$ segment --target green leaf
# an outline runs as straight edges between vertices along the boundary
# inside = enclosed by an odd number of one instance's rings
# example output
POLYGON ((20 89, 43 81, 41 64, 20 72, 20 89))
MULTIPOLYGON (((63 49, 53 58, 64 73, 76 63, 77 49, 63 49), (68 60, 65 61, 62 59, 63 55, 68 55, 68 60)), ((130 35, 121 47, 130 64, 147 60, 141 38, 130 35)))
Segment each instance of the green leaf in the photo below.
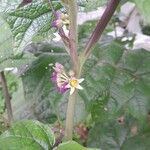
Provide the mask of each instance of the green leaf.
POLYGON ((121 117, 115 120, 111 120, 99 123, 96 123, 94 127, 90 130, 89 135, 88 142, 88 146, 92 147, 96 147, 99 148, 106 150, 120 150, 125 141, 129 138, 133 136, 139 132, 139 125, 135 119, 129 116, 121 116, 121 117), (134 130, 135 128, 135 133, 134 133, 133 129, 134 130))
POLYGON ((150 12, 149 5, 150 5, 150 1, 146 0, 139 0, 141 1, 137 0, 134 0, 134 1, 139 9, 140 9, 141 14, 144 16, 144 21, 149 24, 150 24, 150 20, 149 16, 150 12))
POLYGON ((5 21, 1 15, 0 16, 0 36, 1 34, 0 39, 0 63, 5 60, 6 60, 13 55, 12 44, 13 46, 13 40, 12 33, 9 27, 9 26, 5 21))
POLYGON ((121 150, 148 150, 150 146, 149 137, 150 139, 150 134, 146 134, 144 135, 140 135, 133 137, 129 138, 126 142, 125 141, 121 148, 121 150))
POLYGON ((71 141, 64 143, 60 144, 56 150, 71 150, 69 149, 74 150, 85 150, 85 148, 79 144, 73 141, 71 141))
MULTIPOLYGON (((15 9, 8 9, 6 13, 5 14, 5 18, 9 25, 13 33, 14 39, 15 41, 14 48, 17 48, 18 51, 22 51, 25 47, 27 44, 31 43, 33 38, 40 37, 46 38, 50 38, 51 28, 51 24, 52 14, 51 9, 48 3, 48 1, 38 0, 33 0, 32 3, 29 4, 23 7, 18 8, 14 10, 15 9)), ((53 2, 53 4, 56 10, 61 8, 61 6, 59 2, 55 0, 53 2)))
POLYGON ((0 3, 0 12, 4 12, 5 11, 9 8, 13 8, 13 9, 17 7, 21 1, 22 0, 7 0, 3 1, 1 0, 0 3))
MULTIPOLYGON (((59 145, 58 148, 56 148, 56 150, 98 150, 98 149, 95 149, 95 148, 86 148, 77 143, 75 141, 68 141, 68 142, 63 143, 59 145)), ((99 149, 99 150, 101 150, 99 149)))
POLYGON ((6 21, 4 20, 2 16, 0 16, 0 36, 1 34, 0 39, 0 71, 4 70, 5 68, 20 67, 24 65, 29 65, 34 59, 35 61, 35 57, 31 55, 27 54, 19 55, 21 56, 16 56, 14 55, 13 46, 13 36, 10 28, 6 21))
MULTIPOLYGON (((144 50, 129 51, 125 51, 123 47, 118 41, 115 41, 110 44, 101 44, 101 46, 97 45, 92 56, 87 62, 84 69, 84 73, 85 81, 83 84, 84 90, 79 92, 80 95, 84 100, 89 112, 91 114, 92 120, 96 123, 90 132, 88 142, 89 146, 94 147, 105 149, 111 149, 118 150, 126 140, 126 139, 130 138, 130 134, 133 126, 135 125, 139 131, 143 124, 147 124, 146 120, 149 112, 149 108, 150 104, 149 102, 150 96, 149 92, 150 88, 149 82, 150 80, 150 53, 144 50), (132 125, 132 119, 128 119, 128 125, 124 124, 125 125, 118 124, 117 119, 123 115, 124 116, 129 115, 138 122, 132 125)), ((138 132, 135 133, 138 134, 138 132)))
POLYGON ((113 42, 110 44, 106 44, 96 47, 94 52, 92 58, 88 60, 86 64, 84 69, 84 73, 83 77, 85 78, 85 82, 83 84, 84 90, 79 92, 80 95, 85 102, 87 107, 95 105, 97 106, 89 109, 92 114, 92 117, 98 116, 100 117, 92 118, 98 120, 104 118, 102 114, 108 114, 104 117, 109 117, 114 118, 118 113, 122 112, 126 113, 126 111, 141 121, 145 120, 149 111, 149 105, 150 105, 149 101, 150 95, 147 93, 150 88, 148 82, 150 79, 150 68, 149 63, 150 53, 144 50, 130 51, 124 51, 122 46, 117 42, 113 42))
POLYGON ((48 125, 45 125, 37 121, 22 121, 13 125, 9 130, 4 132, 0 137, 0 140, 1 150, 8 150, 10 149, 15 150, 20 149, 27 150, 25 149, 39 150, 43 149, 44 150, 51 150, 55 142, 55 138, 53 133, 48 125))

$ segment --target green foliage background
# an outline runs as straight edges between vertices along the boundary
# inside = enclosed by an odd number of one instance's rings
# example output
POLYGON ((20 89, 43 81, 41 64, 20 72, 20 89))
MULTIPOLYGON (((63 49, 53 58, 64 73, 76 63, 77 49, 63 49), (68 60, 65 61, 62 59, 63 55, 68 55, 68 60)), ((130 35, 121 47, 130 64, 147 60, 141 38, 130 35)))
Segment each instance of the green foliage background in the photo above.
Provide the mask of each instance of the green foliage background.
MULTIPOLYGON (((91 56, 87 61, 84 67, 83 74, 85 80, 83 84, 84 90, 79 92, 75 118, 76 125, 80 122, 90 122, 88 125, 90 129, 87 144, 90 147, 95 147, 99 149, 128 150, 133 149, 137 150, 148 149, 149 145, 149 134, 150 129, 149 125, 150 97, 150 53, 143 49, 132 51, 126 50, 123 43, 119 40, 114 40, 104 35, 103 39, 96 46, 91 56), (122 118, 120 123, 118 120, 122 118)), ((7 9, 3 7, 4 12, 0 15, 0 34, 5 36, 0 36, 0 71, 7 67, 18 67, 21 80, 22 89, 21 93, 25 100, 21 104, 26 108, 19 110, 18 114, 20 114, 19 119, 25 118, 26 115, 21 114, 32 113, 27 119, 37 119, 41 121, 52 123, 59 119, 64 121, 65 117, 68 93, 62 95, 57 92, 50 80, 52 69, 52 65, 56 62, 62 63, 69 71, 70 68, 68 55, 65 51, 63 46, 49 41, 53 37, 52 33, 54 32, 50 24, 52 20, 52 16, 51 9, 46 1, 38 0, 40 1, 33 0, 32 3, 20 8, 15 9, 11 6, 11 2, 8 2, 7 9)), ((27 121, 28 122, 15 124, 10 130, 5 132, 1 137, 0 142, 4 147, 10 143, 15 147, 22 147, 27 144, 33 142, 32 149, 52 149, 51 139, 54 144, 54 136, 48 141, 44 141, 51 137, 48 127, 40 123, 27 121), (18 144, 18 135, 21 142, 18 144), (31 131, 33 127, 37 131, 31 131), (24 142, 22 144, 22 137, 24 142)), ((81 52, 87 38, 93 29, 95 22, 88 22, 79 27, 80 50, 81 52)), ((148 16, 149 14, 149 1, 144 0, 138 1, 135 0, 148 25, 149 21, 148 16)), ((79 2, 85 7, 85 11, 92 10, 99 6, 106 4, 106 0, 101 1, 95 0, 94 2, 90 0, 88 2, 82 1, 79 2)), ((60 9, 63 7, 58 0, 53 0, 55 9, 60 9)), ((82 150, 83 147, 74 142, 69 144, 82 150)), ((69 145, 63 144, 57 149, 64 149, 69 145)), ((20 97, 15 98, 14 102, 19 102, 20 97)), ((15 4, 20 2, 14 1, 15 4)))

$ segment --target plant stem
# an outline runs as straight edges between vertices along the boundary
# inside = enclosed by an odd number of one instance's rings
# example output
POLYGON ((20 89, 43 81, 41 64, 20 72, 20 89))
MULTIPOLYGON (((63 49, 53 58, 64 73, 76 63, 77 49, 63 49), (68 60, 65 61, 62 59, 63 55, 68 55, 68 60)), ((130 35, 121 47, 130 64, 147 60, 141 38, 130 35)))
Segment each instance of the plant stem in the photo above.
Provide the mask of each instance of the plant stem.
MULTIPOLYGON (((82 72, 82 67, 86 59, 90 54, 91 53, 91 49, 96 43, 99 39, 106 26, 111 18, 116 9, 118 5, 121 0, 111 0, 104 13, 102 17, 98 23, 86 46, 85 50, 81 58, 80 59, 80 61, 84 61, 81 63, 79 61, 77 49, 78 40, 77 31, 77 0, 68 0, 68 11, 70 23, 69 37, 70 41, 70 54, 73 65, 74 70, 76 74, 76 77, 80 78, 81 70, 82 72), (85 60, 81 60, 82 58, 85 60)), ((65 140, 72 140, 73 130, 74 115, 75 111, 75 107, 77 96, 77 91, 75 91, 69 98, 67 110, 66 115, 65 137, 65 140)))
POLYGON ((88 58, 92 51, 92 49, 98 41, 100 38, 103 32, 107 25, 114 13, 118 5, 121 0, 111 0, 103 14, 101 18, 97 24, 97 25, 88 42, 85 48, 84 55, 87 59, 88 58))
POLYGON ((5 100, 6 108, 7 110, 8 120, 9 123, 10 125, 13 120, 13 115, 12 111, 11 100, 8 90, 6 79, 3 71, 1 72, 0 73, 0 78, 2 86, 3 93, 5 100))
MULTIPOLYGON (((67 2, 68 8, 68 12, 70 24, 69 25, 69 34, 70 46, 69 44, 70 50, 70 56, 72 61, 73 67, 74 73, 75 71, 76 77, 77 77, 79 73, 79 61, 77 49, 78 41, 78 35, 77 16, 77 0, 68 0, 68 4, 67 2)), ((75 107, 77 95, 77 91, 76 91, 71 95, 70 94, 68 104, 67 108, 66 117, 65 136, 65 140, 72 140, 73 130, 74 119, 75 107)))
POLYGON ((78 31, 77 22, 77 0, 69 0, 68 3, 68 11, 70 24, 69 25, 70 29, 69 30, 70 48, 70 54, 73 65, 73 68, 76 74, 77 74, 78 67, 79 67, 78 55, 77 48, 78 42, 78 38, 77 29, 78 31))
POLYGON ((71 96, 70 94, 68 104, 67 108, 68 106, 66 114, 66 119, 65 134, 65 140, 68 140, 66 141, 71 140, 72 140, 73 130, 74 115, 75 111, 75 107, 77 95, 77 91, 75 91, 71 96))

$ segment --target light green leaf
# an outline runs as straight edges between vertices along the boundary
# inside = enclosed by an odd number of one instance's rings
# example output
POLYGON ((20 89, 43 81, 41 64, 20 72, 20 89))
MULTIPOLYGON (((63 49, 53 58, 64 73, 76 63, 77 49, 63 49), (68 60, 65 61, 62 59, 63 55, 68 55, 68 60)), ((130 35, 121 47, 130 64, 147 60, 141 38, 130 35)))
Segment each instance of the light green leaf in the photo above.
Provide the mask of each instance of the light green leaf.
POLYGON ((71 141, 64 143, 60 144, 56 150, 71 150, 69 149, 74 150, 85 150, 85 148, 79 144, 73 141, 71 141))
POLYGON ((13 54, 13 48, 12 50, 13 40, 12 33, 10 29, 8 24, 7 24, 1 15, 0 16, 0 36, 1 34, 0 39, 0 63, 5 60, 6 60, 12 56, 13 54))
MULTIPOLYGON (((8 9, 6 13, 5 14, 5 18, 9 25, 13 33, 14 39, 15 39, 14 48, 17 48, 18 51, 22 51, 25 47, 27 44, 31 43, 33 38, 35 39, 37 37, 50 38, 51 34, 51 24, 52 14, 51 9, 48 3, 48 1, 38 0, 33 0, 32 3, 29 4, 23 7, 18 8, 14 10, 15 9, 8 9)), ((54 0, 53 4, 56 10, 61 8, 61 6, 59 2, 54 0)))
POLYGON ((141 13, 144 17, 144 21, 149 24, 150 24, 150 20, 149 16, 150 12, 149 5, 150 5, 150 1, 146 0, 139 0, 141 1, 137 0, 134 0, 141 13))
POLYGON ((4 70, 5 68, 20 67, 23 65, 29 65, 34 59, 35 61, 35 57, 31 55, 27 54, 19 55, 21 56, 16 56, 14 55, 13 46, 13 36, 10 28, 6 21, 4 20, 2 16, 0 16, 0 36, 1 34, 0 39, 0 71, 4 70))
POLYGON ((15 150, 20 149, 25 150, 29 149, 36 150, 51 150, 55 142, 55 138, 53 133, 48 125, 45 125, 37 121, 22 121, 15 124, 7 131, 6 131, 0 136, 0 140, 1 150, 15 150))
POLYGON ((0 12, 4 12, 5 11, 9 8, 15 9, 22 1, 20 0, 0 0, 0 12))
MULTIPOLYGON (((82 146, 74 141, 70 141, 63 143, 58 146, 59 147, 55 149, 57 150, 98 150, 98 149, 90 148, 86 148, 82 146)), ((99 149, 99 150, 100 150, 101 149, 99 149)))

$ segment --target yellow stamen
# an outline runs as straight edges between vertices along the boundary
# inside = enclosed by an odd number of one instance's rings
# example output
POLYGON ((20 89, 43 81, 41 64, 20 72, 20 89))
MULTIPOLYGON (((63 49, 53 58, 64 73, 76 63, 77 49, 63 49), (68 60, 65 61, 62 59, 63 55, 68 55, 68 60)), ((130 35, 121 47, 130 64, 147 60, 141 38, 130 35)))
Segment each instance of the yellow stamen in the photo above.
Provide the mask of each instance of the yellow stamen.
POLYGON ((79 83, 77 79, 73 79, 71 80, 70 81, 70 85, 75 88, 76 88, 79 83))

